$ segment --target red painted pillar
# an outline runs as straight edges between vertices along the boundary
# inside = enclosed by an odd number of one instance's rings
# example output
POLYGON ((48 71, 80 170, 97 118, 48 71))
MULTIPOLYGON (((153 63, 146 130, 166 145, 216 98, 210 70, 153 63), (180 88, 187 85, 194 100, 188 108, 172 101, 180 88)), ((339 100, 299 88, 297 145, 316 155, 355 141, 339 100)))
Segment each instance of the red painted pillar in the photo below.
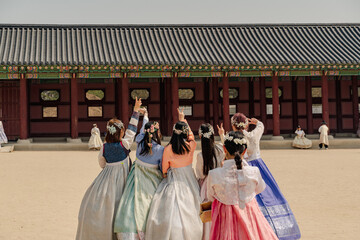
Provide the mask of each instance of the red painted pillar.
POLYGON ((172 121, 174 125, 178 120, 178 113, 177 109, 179 108, 179 99, 178 92, 179 86, 178 79, 177 75, 176 75, 172 77, 171 88, 172 107, 172 111, 171 109, 172 115, 172 121))
POLYGON ((230 122, 229 105, 229 80, 227 75, 226 75, 222 78, 223 86, 223 119, 224 129, 227 131, 231 130, 230 129, 230 122))
POLYGON ((329 109, 328 92, 328 76, 324 74, 323 74, 321 78, 321 83, 322 89, 321 87, 322 97, 322 117, 327 123, 330 129, 329 114, 329 109))
POLYGON ((279 104, 278 83, 278 76, 274 74, 274 75, 272 78, 272 96, 273 114, 273 136, 280 136, 280 123, 279 108, 279 104))
POLYGON ((306 106, 307 124, 307 133, 309 134, 313 134, 313 124, 312 105, 312 85, 311 78, 310 76, 306 76, 305 79, 306 97, 306 106))
POLYGON ((210 108, 209 97, 210 93, 209 82, 209 78, 205 78, 203 79, 204 87, 204 108, 205 118, 205 122, 208 123, 210 122, 210 108))
POLYGON ((170 136, 172 135, 172 126, 173 128, 172 121, 172 107, 171 100, 172 102, 171 86, 171 82, 172 78, 167 78, 166 81, 166 87, 165 85, 166 93, 165 92, 166 100, 166 111, 164 114, 166 113, 165 118, 166 116, 166 123, 167 135, 170 136))
POLYGON ((260 85, 259 87, 260 95, 259 93, 260 99, 260 111, 261 121, 263 122, 265 129, 264 133, 266 133, 267 123, 266 124, 267 118, 266 107, 266 103, 265 86, 265 77, 260 77, 259 81, 260 85))
POLYGON ((76 74, 74 73, 72 74, 71 83, 71 126, 71 137, 72 139, 76 139, 78 136, 78 90, 76 74))
POLYGON ((359 104, 358 87, 358 81, 357 76, 352 76, 352 93, 353 111, 353 122, 354 132, 357 132, 359 125, 358 127, 359 121, 359 104))
POLYGON ((126 127, 128 123, 130 117, 129 114, 129 84, 128 79, 126 73, 125 73, 121 81, 121 120, 124 124, 126 127))
POLYGON ((25 77, 25 74, 21 74, 20 81, 20 96, 19 100, 20 120, 20 139, 27 139, 28 137, 28 96, 27 81, 25 77))
POLYGON ((217 131, 217 129, 216 125, 220 124, 219 123, 219 93, 218 82, 218 78, 212 78, 212 82, 213 98, 213 120, 214 130, 217 131))

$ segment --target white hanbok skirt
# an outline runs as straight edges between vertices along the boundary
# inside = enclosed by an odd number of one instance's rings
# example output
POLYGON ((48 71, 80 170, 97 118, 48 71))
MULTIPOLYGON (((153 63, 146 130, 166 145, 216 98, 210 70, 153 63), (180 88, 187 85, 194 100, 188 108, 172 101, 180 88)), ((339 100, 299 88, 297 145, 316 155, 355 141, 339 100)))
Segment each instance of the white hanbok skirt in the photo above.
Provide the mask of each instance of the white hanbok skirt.
POLYGON ((93 134, 92 134, 89 140, 89 141, 88 145, 89 149, 100 149, 103 144, 103 143, 99 134, 97 133, 93 134))
POLYGON ((115 234, 113 225, 115 212, 117 209, 122 196, 129 170, 128 163, 128 157, 125 160, 114 163, 107 163, 104 169, 102 170, 86 192, 81 204, 78 219, 78 224, 76 240, 115 240, 117 239, 115 234))
POLYGON ((198 240, 202 239, 203 224, 199 216, 201 199, 199 193, 200 189, 191 165, 191 164, 185 167, 169 169, 167 178, 164 178, 159 185, 152 202, 147 222, 145 239, 150 240, 198 240))
POLYGON ((312 146, 312 141, 304 137, 302 137, 296 136, 293 141, 292 146, 296 148, 305 149, 311 148, 312 146))

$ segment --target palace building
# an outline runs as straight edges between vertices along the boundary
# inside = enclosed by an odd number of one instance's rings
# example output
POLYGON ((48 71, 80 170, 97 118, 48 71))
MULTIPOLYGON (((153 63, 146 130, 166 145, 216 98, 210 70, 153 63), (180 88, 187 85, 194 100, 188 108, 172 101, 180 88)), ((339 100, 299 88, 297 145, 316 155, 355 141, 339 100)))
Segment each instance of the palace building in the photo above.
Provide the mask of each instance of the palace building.
POLYGON ((242 112, 248 116, 258 118, 265 124, 266 134, 278 135, 293 133, 299 123, 307 133, 316 133, 322 119, 328 122, 332 133, 355 133, 359 126, 360 68, 360 24, 318 24, 294 25, 0 25, 0 117, 9 139, 26 139, 36 137, 67 137, 76 138, 89 135, 93 123, 97 123, 103 133, 107 120, 115 116, 127 124, 135 97, 141 97, 149 112, 149 119, 159 121, 163 135, 170 135, 173 123, 177 121, 177 108, 183 105, 190 125, 195 133, 202 122, 209 122, 215 125, 223 122, 226 129, 230 130, 230 116, 236 112, 242 112))

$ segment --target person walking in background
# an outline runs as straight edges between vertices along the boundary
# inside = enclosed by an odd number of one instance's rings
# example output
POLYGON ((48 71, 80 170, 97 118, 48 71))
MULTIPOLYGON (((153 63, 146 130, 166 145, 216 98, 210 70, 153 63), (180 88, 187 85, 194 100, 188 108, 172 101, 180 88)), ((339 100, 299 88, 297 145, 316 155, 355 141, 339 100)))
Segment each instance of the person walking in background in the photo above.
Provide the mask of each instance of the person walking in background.
POLYGON ((1 149, 1 144, 9 142, 8 141, 7 136, 6 136, 3 125, 2 121, 0 121, 0 147, 1 149))
POLYGON ((230 131, 224 138, 224 142, 225 160, 222 168, 210 170, 207 183, 207 191, 208 199, 212 201, 211 214, 212 222, 210 237, 211 240, 276 240, 278 239, 274 232, 259 208, 255 196, 265 190, 266 185, 257 167, 249 166, 243 164, 243 156, 247 148, 247 141, 240 132, 230 131))
POLYGON ((91 137, 90 137, 88 145, 90 150, 99 150, 103 144, 102 139, 101 141, 100 131, 98 127, 97 128, 97 124, 93 124, 93 128, 91 130, 91 137))
POLYGON ((137 143, 136 160, 132 166, 127 180, 125 189, 116 214, 114 226, 114 231, 116 232, 118 240, 129 240, 144 239, 146 228, 147 219, 153 197, 159 184, 163 178, 161 170, 161 166, 164 148, 161 144, 161 136, 159 123, 150 121, 150 123, 146 109, 143 109, 144 113, 143 124, 139 134, 134 141, 137 143))
POLYGON ((305 149, 311 148, 312 146, 312 141, 306 138, 305 136, 305 132, 301 129, 300 125, 299 125, 296 130, 295 133, 296 135, 293 141, 292 146, 296 148, 305 149))
POLYGON ((327 125, 326 121, 323 120, 321 124, 321 125, 318 130, 320 134, 320 138, 319 149, 321 150, 324 144, 325 149, 327 150, 329 146, 329 142, 328 137, 329 129, 327 125))
POLYGON ((129 155, 130 149, 137 131, 137 126, 139 118, 139 112, 142 102, 136 98, 133 112, 126 131, 122 122, 117 119, 111 119, 107 124, 106 142, 100 150, 99 157, 99 164, 102 170, 87 190, 82 201, 78 217, 78 224, 76 240, 116 240, 116 236, 114 232, 114 217, 122 196, 129 170, 129 155))
MULTIPOLYGON (((201 140, 201 151, 197 155, 196 165, 195 170, 196 176, 199 182, 200 188, 200 194, 202 203, 208 202, 207 193, 207 177, 210 170, 217 168, 222 166, 222 163, 225 157, 225 155, 222 144, 215 143, 214 134, 214 130, 212 126, 208 123, 201 125, 199 129, 199 136, 201 140)), ((203 240, 208 240, 209 238, 211 226, 211 221, 203 224, 203 240)), ((219 135, 223 134, 223 128, 219 128, 219 135)))

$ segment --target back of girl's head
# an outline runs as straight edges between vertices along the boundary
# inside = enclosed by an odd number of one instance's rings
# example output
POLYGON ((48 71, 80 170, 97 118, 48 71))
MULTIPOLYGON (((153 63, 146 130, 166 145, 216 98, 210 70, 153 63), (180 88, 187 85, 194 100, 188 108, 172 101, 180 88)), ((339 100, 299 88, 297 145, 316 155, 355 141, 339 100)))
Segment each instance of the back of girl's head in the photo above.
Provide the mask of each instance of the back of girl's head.
POLYGON ((124 127, 123 123, 119 120, 115 118, 109 120, 106 128, 107 130, 105 139, 106 143, 111 143, 120 142, 121 140, 121 132, 124 127))
POLYGON ((247 117, 242 113, 236 113, 236 115, 235 113, 231 119, 231 123, 233 127, 234 126, 237 130, 243 130, 248 123, 247 117))
POLYGON ((188 135, 189 131, 189 127, 187 123, 180 121, 174 125, 173 129, 173 133, 169 143, 172 147, 172 150, 175 154, 182 155, 190 152, 190 148, 187 142, 188 135))
POLYGON ((230 131, 230 132, 226 134, 225 138, 224 145, 227 151, 231 156, 235 156, 234 158, 238 169, 242 169, 242 161, 241 156, 245 151, 247 148, 247 142, 243 135, 239 132, 235 131, 230 131))
POLYGON ((217 162, 215 150, 214 134, 214 130, 212 126, 208 123, 204 124, 202 124, 199 129, 199 135, 201 138, 201 142, 203 161, 204 161, 203 168, 203 173, 205 176, 208 175, 208 172, 213 169, 217 167, 217 162))
POLYGON ((159 125, 157 122, 149 121, 149 122, 145 124, 144 128, 145 134, 143 139, 141 140, 139 144, 142 145, 142 148, 140 152, 140 155, 148 155, 150 152, 151 154, 152 145, 152 141, 154 141, 158 144, 161 145, 161 137, 162 137, 160 132, 159 125))

